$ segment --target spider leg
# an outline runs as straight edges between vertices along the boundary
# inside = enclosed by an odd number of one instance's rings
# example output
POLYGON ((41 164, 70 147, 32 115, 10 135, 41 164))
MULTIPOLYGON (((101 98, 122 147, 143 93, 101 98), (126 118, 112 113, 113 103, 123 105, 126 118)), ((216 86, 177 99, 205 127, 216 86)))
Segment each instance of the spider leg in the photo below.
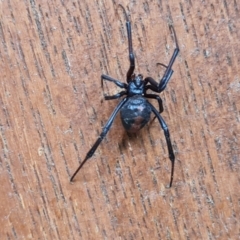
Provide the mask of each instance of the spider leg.
MULTIPOLYGON (((102 74, 101 77, 101 85, 103 89, 103 80, 109 81, 112 82, 118 86, 118 87, 127 89, 127 86, 129 86, 125 83, 123 83, 107 75, 102 74)), ((110 100, 120 98, 122 96, 127 94, 127 91, 122 91, 117 94, 112 96, 110 96, 104 95, 105 100, 110 100)))
POLYGON ((152 111, 158 119, 162 129, 163 129, 167 144, 168 148, 169 156, 169 158, 172 164, 171 169, 171 174, 169 188, 172 186, 174 170, 174 166, 175 158, 173 150, 172 145, 168 128, 167 124, 165 122, 161 116, 158 112, 156 108, 151 104, 149 103, 152 109, 152 111))
POLYGON ((128 39, 129 56, 130 65, 129 69, 127 73, 127 82, 129 83, 131 81, 131 77, 134 71, 135 67, 135 59, 133 51, 132 42, 131 24, 131 23, 124 7, 120 4, 119 3, 119 7, 121 7, 124 13, 126 20, 126 24, 128 39))
POLYGON ((151 89, 151 90, 159 93, 163 91, 166 88, 167 84, 169 81, 173 73, 173 71, 174 70, 170 69, 168 74, 166 75, 165 73, 164 75, 160 82, 161 83, 157 83, 154 79, 150 77, 146 77, 145 80, 145 81, 150 83, 152 85, 147 85, 146 87, 146 91, 147 89, 151 89))
MULTIPOLYGON (((159 95, 153 94, 145 94, 144 97, 149 98, 156 99, 158 101, 159 109, 159 113, 162 113, 163 111, 163 107, 162 100, 159 95)), ((156 117, 155 115, 154 120, 156 117)))
POLYGON ((123 83, 107 75, 103 74, 101 76, 101 85, 103 88, 103 80, 109 81, 115 83, 118 87, 127 89, 127 86, 129 86, 125 83, 123 83))
POLYGON ((127 95, 127 91, 122 91, 114 95, 110 96, 105 96, 107 95, 104 96, 105 100, 110 100, 119 98, 123 96, 123 95, 127 95))
POLYGON ((92 157, 92 156, 98 147, 99 145, 110 129, 111 126, 117 114, 122 107, 125 103, 127 100, 127 98, 124 98, 117 106, 111 115, 107 122, 103 128, 103 129, 100 135, 96 141, 93 146, 88 152, 86 155, 85 159, 83 161, 79 166, 72 176, 70 180, 72 182, 74 178, 79 171, 87 160, 92 157))
POLYGON ((162 92, 166 87, 173 73, 172 67, 178 54, 180 50, 179 49, 178 43, 175 31, 173 27, 174 26, 170 26, 173 32, 176 44, 176 47, 168 65, 168 66, 163 65, 165 64, 157 63, 160 65, 164 66, 166 69, 164 74, 161 80, 160 79, 160 83, 156 82, 153 78, 149 77, 145 78, 145 81, 150 83, 152 86, 151 88, 149 85, 148 89, 150 89, 156 92, 162 92))
POLYGON ((176 35, 176 33, 172 25, 170 25, 171 30, 172 29, 174 36, 176 44, 176 47, 172 56, 166 70, 164 75, 160 82, 159 87, 158 85, 159 92, 163 91, 166 87, 167 84, 171 77, 173 73, 173 70, 171 69, 180 50, 179 47, 176 35))
POLYGON ((115 83, 118 87, 127 89, 127 86, 129 86, 125 83, 123 83, 119 81, 118 80, 111 77, 107 75, 103 74, 101 76, 101 85, 103 89, 103 80, 104 80, 115 83))

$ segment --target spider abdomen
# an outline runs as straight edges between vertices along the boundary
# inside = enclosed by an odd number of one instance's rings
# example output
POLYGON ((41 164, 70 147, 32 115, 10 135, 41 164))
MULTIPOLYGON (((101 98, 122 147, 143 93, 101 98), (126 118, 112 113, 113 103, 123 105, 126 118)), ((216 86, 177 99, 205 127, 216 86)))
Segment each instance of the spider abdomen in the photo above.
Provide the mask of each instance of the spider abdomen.
POLYGON ((122 123, 125 129, 129 132, 134 133, 138 131, 143 127, 145 126, 148 121, 149 121, 151 112, 151 108, 146 99, 139 95, 136 95, 129 98, 120 111, 120 112, 122 123))

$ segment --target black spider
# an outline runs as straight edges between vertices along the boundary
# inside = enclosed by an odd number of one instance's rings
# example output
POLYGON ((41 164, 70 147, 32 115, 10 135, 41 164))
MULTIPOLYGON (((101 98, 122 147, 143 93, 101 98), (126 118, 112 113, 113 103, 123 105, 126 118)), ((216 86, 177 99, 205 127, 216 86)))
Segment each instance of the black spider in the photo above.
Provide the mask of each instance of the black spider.
POLYGON ((172 164, 171 171, 171 175, 169 187, 173 186, 172 185, 174 169, 174 162, 175 158, 167 125, 160 114, 163 110, 162 100, 157 94, 148 94, 147 91, 149 89, 160 94, 165 89, 173 73, 172 66, 178 54, 179 50, 176 35, 174 28, 170 26, 173 32, 176 44, 176 47, 169 63, 168 66, 158 63, 166 68, 165 72, 159 83, 150 77, 143 78, 142 74, 134 75, 135 64, 135 60, 132 46, 131 25, 130 21, 123 6, 119 5, 123 10, 126 19, 126 23, 128 38, 129 55, 130 65, 126 79, 127 83, 121 82, 107 75, 101 75, 101 82, 103 87, 103 80, 112 82, 121 88, 126 89, 113 96, 105 96, 105 100, 110 100, 119 98, 125 95, 127 96, 122 99, 115 109, 104 127, 102 132, 93 146, 89 151, 84 159, 71 178, 70 181, 72 181, 78 172, 89 158, 91 158, 101 142, 108 132, 118 112, 120 112, 122 123, 125 129, 129 132, 137 132, 149 121, 151 112, 153 112, 157 118, 164 132, 167 144, 170 159, 172 164), (146 98, 157 99, 159 107, 159 113, 157 110, 146 98))

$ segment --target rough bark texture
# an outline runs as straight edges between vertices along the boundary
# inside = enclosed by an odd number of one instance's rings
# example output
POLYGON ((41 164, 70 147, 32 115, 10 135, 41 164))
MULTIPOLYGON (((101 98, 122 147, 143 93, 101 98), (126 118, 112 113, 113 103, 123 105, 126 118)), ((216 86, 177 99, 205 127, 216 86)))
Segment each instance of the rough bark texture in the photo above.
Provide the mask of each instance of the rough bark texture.
MULTIPOLYGON (((240 195, 239 191, 240 149, 240 77, 239 73, 240 51, 240 4, 238 0, 226 1, 215 0, 205 1, 178 0, 128 1, 105 0, 49 1, 15 1, 9 0, 0 2, 0 184, 0 239, 175 239, 240 239, 240 195), (131 15, 133 43, 136 60, 136 72, 159 80, 165 69, 155 65, 158 61, 167 65, 175 47, 174 39, 168 25, 173 24, 179 41, 180 53, 173 67, 174 74, 165 91, 161 94, 164 104, 163 116, 169 127, 176 157, 176 165, 173 186, 170 190, 165 187, 169 182, 170 166, 165 138, 157 120, 153 121, 137 134, 132 136, 125 133, 118 115, 109 133, 92 158, 84 166, 72 185, 68 180, 95 141, 103 126, 119 100, 104 101, 99 77, 103 72, 124 82, 129 65, 126 27, 123 12, 117 8, 118 2, 122 4, 131 15)), ((110 83, 103 89, 106 93, 113 94, 120 90, 110 83)), ((150 100, 156 107, 158 102, 150 100)))

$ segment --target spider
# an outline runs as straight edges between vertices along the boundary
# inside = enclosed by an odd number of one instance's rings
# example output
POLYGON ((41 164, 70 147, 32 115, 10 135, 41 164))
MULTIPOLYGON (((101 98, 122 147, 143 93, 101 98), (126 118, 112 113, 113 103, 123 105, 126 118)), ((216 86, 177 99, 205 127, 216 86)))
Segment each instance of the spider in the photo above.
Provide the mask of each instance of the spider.
POLYGON ((104 127, 101 133, 91 149, 87 153, 85 158, 71 177, 70 181, 72 182, 78 172, 89 158, 94 154, 99 145, 110 129, 117 114, 120 111, 121 120, 124 127, 128 132, 134 133, 138 131, 146 125, 150 119, 151 112, 153 112, 158 120, 164 132, 169 154, 169 158, 171 162, 171 173, 169 187, 172 186, 174 170, 174 164, 175 158, 170 138, 168 127, 160 114, 163 112, 163 106, 161 98, 156 94, 148 94, 147 90, 152 90, 153 92, 160 93, 165 89, 173 73, 172 66, 179 52, 179 48, 175 31, 172 25, 168 26, 173 31, 176 47, 168 65, 168 66, 160 63, 156 63, 166 68, 163 76, 159 83, 150 77, 143 78, 141 74, 136 75, 134 72, 135 66, 135 59, 132 44, 131 23, 124 7, 119 4, 122 9, 126 19, 126 24, 128 39, 129 58, 130 66, 126 76, 126 82, 121 82, 107 75, 103 74, 101 76, 101 84, 103 88, 103 80, 111 82, 124 90, 112 96, 104 96, 105 100, 117 99, 125 95, 126 95, 120 102, 114 110, 104 127), (158 101, 159 111, 149 102, 146 98, 155 99, 158 101))

